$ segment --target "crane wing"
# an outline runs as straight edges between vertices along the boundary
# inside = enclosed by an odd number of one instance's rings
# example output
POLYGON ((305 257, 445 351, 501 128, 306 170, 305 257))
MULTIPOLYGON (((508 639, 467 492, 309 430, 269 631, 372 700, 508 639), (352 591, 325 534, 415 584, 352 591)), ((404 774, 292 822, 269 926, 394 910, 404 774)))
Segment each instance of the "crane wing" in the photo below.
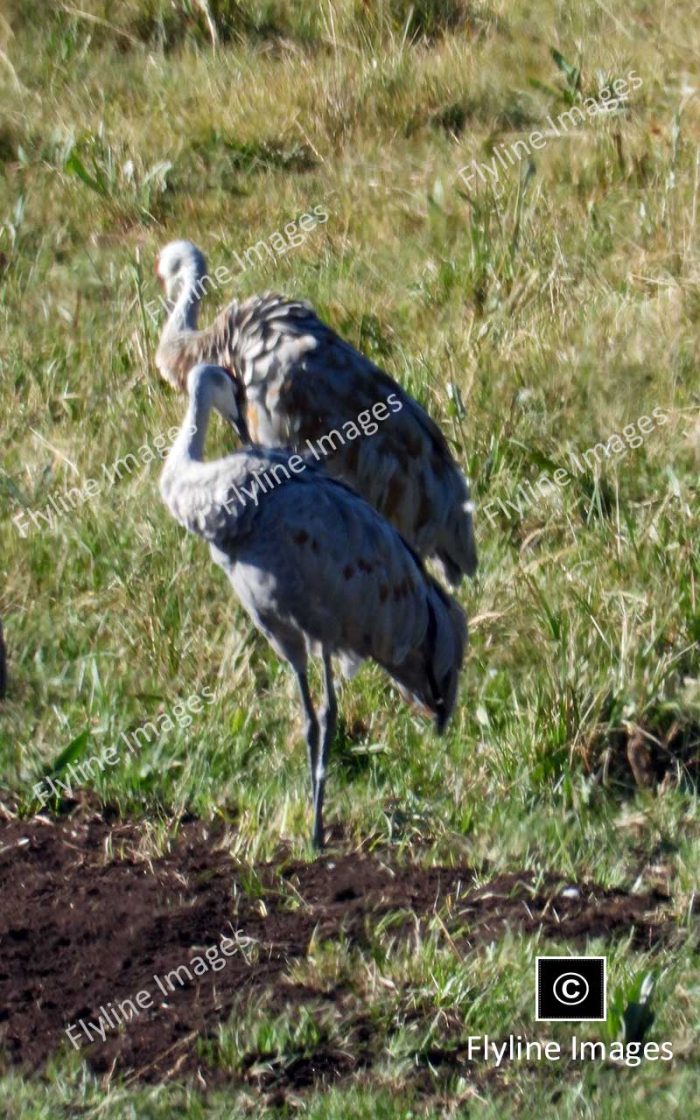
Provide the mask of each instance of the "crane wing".
POLYGON ((268 295, 257 301, 255 310, 244 304, 236 311, 237 335, 232 355, 234 367, 245 382, 251 438, 267 446, 306 447, 324 463, 331 474, 346 481, 400 530, 422 555, 436 553, 453 579, 464 571, 473 575, 477 562, 469 488, 437 424, 397 382, 323 323, 308 305, 268 295))
MULTIPOLYGON (((310 466, 308 471, 262 494, 251 518, 249 533, 240 534, 231 520, 213 541, 218 552, 228 555, 235 567, 235 588, 252 614, 271 632, 285 619, 307 633, 312 641, 352 657, 371 657, 386 662, 401 661, 423 635, 427 626, 422 564, 398 534, 370 507, 352 491, 310 466)), ((269 456, 268 478, 278 457, 269 456)))

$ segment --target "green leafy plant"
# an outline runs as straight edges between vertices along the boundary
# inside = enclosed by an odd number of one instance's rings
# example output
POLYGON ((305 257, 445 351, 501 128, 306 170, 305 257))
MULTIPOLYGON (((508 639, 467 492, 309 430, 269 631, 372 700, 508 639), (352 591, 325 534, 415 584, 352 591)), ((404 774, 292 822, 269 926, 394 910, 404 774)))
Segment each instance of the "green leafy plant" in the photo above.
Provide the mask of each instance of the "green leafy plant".
POLYGON ((550 55, 561 72, 564 76, 565 84, 563 91, 564 98, 569 104, 573 104, 579 97, 581 89, 581 69, 580 65, 576 66, 566 60, 562 54, 555 48, 550 48, 550 55))
POLYGON ((603 1031, 607 1042, 643 1042, 655 1019, 655 1015, 651 1008, 651 1001, 656 983, 656 977, 654 971, 641 971, 635 974, 628 985, 617 987, 609 1002, 607 1018, 603 1031))
POLYGON ((581 99, 581 84, 582 76, 581 65, 574 65, 565 58, 558 49, 550 46, 550 54, 557 67, 564 77, 564 84, 556 88, 535 78, 530 78, 528 84, 533 88, 559 101, 563 101, 566 105, 570 106, 581 99))

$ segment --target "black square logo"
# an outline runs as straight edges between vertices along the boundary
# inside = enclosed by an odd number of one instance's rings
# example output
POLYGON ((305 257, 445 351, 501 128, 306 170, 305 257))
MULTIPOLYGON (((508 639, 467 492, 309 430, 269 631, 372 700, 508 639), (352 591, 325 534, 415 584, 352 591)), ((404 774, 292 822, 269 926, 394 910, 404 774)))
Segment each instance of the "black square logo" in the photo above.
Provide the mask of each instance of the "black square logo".
POLYGON ((536 1021, 601 1021, 606 1019, 606 957, 538 957, 536 963, 536 1021))

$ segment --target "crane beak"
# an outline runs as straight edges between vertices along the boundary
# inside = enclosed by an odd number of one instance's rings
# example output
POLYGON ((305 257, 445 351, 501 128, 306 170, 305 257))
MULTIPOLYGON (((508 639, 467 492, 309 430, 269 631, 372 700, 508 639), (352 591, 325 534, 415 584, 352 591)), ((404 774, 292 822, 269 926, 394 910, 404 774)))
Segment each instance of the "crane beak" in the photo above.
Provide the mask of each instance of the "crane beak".
POLYGON ((234 392, 236 400, 236 417, 229 417, 229 422, 236 432, 240 441, 245 447, 251 443, 250 434, 246 418, 246 401, 245 390, 242 383, 236 375, 233 370, 227 367, 223 367, 233 382, 234 392))
POLYGON ((251 441, 247 424, 245 419, 240 412, 236 418, 229 418, 229 422, 231 426, 235 431, 240 441, 244 445, 249 445, 251 441))

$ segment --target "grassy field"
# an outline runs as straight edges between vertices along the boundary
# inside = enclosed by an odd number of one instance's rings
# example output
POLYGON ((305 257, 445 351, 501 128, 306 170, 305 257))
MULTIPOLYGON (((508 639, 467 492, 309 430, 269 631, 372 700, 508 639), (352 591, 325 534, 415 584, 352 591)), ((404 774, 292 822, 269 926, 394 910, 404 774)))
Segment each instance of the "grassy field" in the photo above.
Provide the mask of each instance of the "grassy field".
MULTIPOLYGON (((332 757, 326 809, 336 853, 370 852, 401 867, 473 867, 481 883, 513 871, 634 892, 661 889, 674 934, 645 949, 623 933, 571 943, 514 930, 470 946, 439 911, 404 938, 379 922, 363 938, 316 942, 289 969, 289 981, 320 992, 332 984, 352 993, 352 1005, 270 1012, 261 998, 196 1043, 214 1078, 172 1076, 147 1084, 85 1064, 59 1037, 49 1065, 28 1073, 0 1049, 0 1109, 9 1118, 306 1116, 313 1118, 428 1116, 690 1116, 698 1098, 700 985, 693 904, 699 876, 700 624, 698 565, 700 439, 698 213, 700 176, 697 12, 687 0, 674 5, 530 2, 278 2, 84 0, 78 5, 9 0, 0 16, 1 547, 0 611, 8 650, 8 696, 0 706, 0 815, 15 825, 40 811, 33 787, 51 772, 66 782, 67 765, 116 747, 116 761, 63 801, 52 796, 41 811, 48 821, 98 813, 138 823, 140 860, 159 859, 192 817, 214 825, 241 868, 284 857, 310 861, 306 763, 293 679, 251 627, 201 541, 185 536, 161 505, 154 440, 180 423, 184 404, 158 379, 152 360, 162 324, 152 260, 163 243, 183 235, 203 247, 211 269, 242 260, 235 284, 205 302, 204 321, 228 299, 272 288, 301 297, 412 392, 441 424, 472 482, 478 513, 479 577, 459 592, 470 619, 471 644, 455 717, 443 741, 402 704, 380 671, 368 666, 341 692, 342 729, 332 757), (580 950, 608 955, 610 991, 625 1003, 641 975, 655 973, 653 1040, 672 1040, 675 1061, 631 1068, 598 1063, 500 1067, 430 1061, 433 1049, 456 1053, 469 1035, 571 1038, 572 1026, 533 1022, 535 955, 580 950), (320 1046, 353 1053, 359 1012, 372 1024, 374 1060, 348 1076, 316 1076, 296 1091, 270 1093, 244 1076, 246 1052, 283 1064, 320 1046), (571 128, 554 123, 633 71, 640 83, 616 112, 574 115, 571 128), (329 213, 297 246, 244 255, 317 206, 329 213), (532 155, 505 156, 536 130, 543 139, 532 155), (123 739, 149 723, 155 728, 130 752, 123 739)), ((217 422, 210 453, 224 453, 231 436, 217 422)))

